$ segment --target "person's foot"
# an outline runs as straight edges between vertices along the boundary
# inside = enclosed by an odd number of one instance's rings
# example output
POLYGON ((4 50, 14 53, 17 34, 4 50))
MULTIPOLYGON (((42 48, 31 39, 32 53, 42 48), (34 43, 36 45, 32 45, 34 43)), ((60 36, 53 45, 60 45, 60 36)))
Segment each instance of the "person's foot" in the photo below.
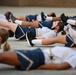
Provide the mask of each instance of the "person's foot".
POLYGON ((16 19, 17 21, 17 19, 12 13, 10 16, 10 20, 11 19, 14 24, 16 19))
POLYGON ((46 15, 45 17, 44 12, 41 12, 41 17, 43 22, 44 21, 46 20, 46 15))
POLYGON ((4 14, 6 18, 9 22, 10 16, 12 13, 9 11, 8 11, 4 14))
POLYGON ((27 33, 26 31, 26 39, 30 47, 31 45, 33 48, 34 44, 32 42, 33 38, 34 40, 35 38, 29 30, 27 33))
POLYGON ((66 14, 62 13, 60 16, 61 20, 63 21, 64 25, 68 25, 67 24, 68 17, 64 15, 66 14))

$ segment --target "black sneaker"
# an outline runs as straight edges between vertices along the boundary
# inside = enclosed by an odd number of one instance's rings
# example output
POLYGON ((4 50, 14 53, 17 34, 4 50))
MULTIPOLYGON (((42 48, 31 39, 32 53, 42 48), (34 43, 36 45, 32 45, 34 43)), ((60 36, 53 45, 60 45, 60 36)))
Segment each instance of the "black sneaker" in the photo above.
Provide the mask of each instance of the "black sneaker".
POLYGON ((17 21, 17 19, 12 13, 10 16, 10 20, 11 19, 14 24, 16 19, 17 21))
POLYGON ((34 44, 32 42, 33 38, 34 40, 35 38, 29 30, 27 33, 26 31, 26 39, 30 47, 31 45, 33 48, 34 44))
POLYGON ((67 23, 68 17, 64 15, 66 14, 62 13, 60 16, 61 20, 63 21, 64 25, 65 25, 69 24, 67 23))
POLYGON ((41 12, 41 17, 43 22, 44 21, 46 20, 46 15, 45 17, 44 12, 41 12))
POLYGON ((4 14, 6 18, 9 22, 10 16, 12 13, 9 11, 8 11, 4 14))

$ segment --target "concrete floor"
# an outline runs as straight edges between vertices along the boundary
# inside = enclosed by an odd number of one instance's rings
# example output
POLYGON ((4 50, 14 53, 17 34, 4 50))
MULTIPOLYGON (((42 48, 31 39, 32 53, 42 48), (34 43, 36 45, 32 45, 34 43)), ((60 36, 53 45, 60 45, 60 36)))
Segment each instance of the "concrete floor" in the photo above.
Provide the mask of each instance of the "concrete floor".
MULTIPOLYGON (((55 12, 57 15, 58 16, 62 13, 64 12, 66 15, 70 15, 71 16, 76 15, 76 8, 49 8, 45 7, 47 8, 43 7, 45 8, 39 7, 0 7, 0 13, 2 14, 6 12, 6 11, 10 11, 14 13, 13 14, 16 16, 26 15, 33 14, 38 14, 43 11, 44 12, 46 13, 51 12, 55 12)), ((19 71, 17 70, 12 66, 1 64, 0 65, 0 75, 76 75, 76 70, 70 70, 72 69, 68 70, 64 70, 60 71, 54 70, 38 70, 24 71, 19 71)), ((57 44, 46 46, 41 46, 29 47, 26 41, 24 40, 25 41, 20 41, 16 39, 13 37, 14 38, 9 38, 8 40, 11 46, 11 50, 20 49, 27 49, 25 50, 37 48, 39 47, 42 48, 52 48, 52 47, 57 45, 61 46, 65 46, 62 44, 57 44)), ((2 52, 2 48, 0 51, 2 52)), ((75 47, 74 50, 76 50, 75 47)))

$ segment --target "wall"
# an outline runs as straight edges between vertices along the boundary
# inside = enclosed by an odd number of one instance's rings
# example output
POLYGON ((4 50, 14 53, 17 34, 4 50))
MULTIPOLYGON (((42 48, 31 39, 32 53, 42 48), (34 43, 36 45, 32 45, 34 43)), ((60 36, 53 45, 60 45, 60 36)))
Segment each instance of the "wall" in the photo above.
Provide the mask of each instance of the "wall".
POLYGON ((76 7, 76 0, 0 0, 0 6, 34 6, 47 7, 76 7))

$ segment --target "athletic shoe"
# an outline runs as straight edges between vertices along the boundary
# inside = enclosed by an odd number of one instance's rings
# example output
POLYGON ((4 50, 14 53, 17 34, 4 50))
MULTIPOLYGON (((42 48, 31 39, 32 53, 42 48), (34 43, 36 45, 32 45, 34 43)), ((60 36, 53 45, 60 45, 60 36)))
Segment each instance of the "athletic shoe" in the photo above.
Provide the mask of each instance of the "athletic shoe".
POLYGON ((17 19, 12 13, 10 16, 10 20, 11 19, 14 24, 16 19, 17 21, 17 19))
POLYGON ((12 13, 9 11, 8 11, 4 14, 6 18, 9 22, 10 16, 12 13))
POLYGON ((26 39, 28 43, 28 45, 33 47, 34 45, 32 42, 33 39, 35 39, 35 36, 34 38, 32 34, 29 30, 27 33, 26 31, 26 39))
POLYGON ((63 21, 64 25, 68 25, 67 24, 68 17, 64 15, 66 14, 62 13, 60 16, 61 20, 63 21))
POLYGON ((46 20, 46 15, 45 17, 44 12, 41 12, 41 17, 43 22, 44 21, 46 20))

